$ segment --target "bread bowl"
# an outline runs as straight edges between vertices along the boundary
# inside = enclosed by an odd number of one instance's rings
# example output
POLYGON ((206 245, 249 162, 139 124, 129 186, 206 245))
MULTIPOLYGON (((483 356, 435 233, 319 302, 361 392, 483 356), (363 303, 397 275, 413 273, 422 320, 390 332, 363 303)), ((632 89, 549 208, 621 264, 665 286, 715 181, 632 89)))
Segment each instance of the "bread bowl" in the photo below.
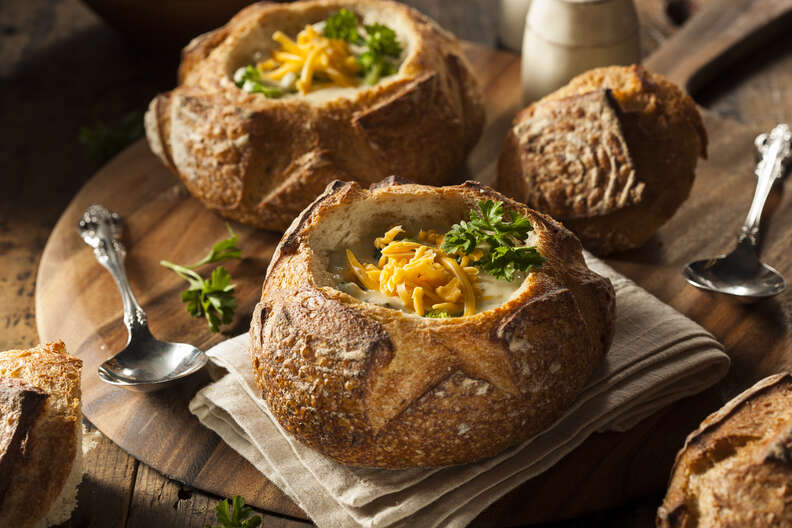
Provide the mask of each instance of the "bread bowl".
POLYGON ((764 379, 730 401, 719 410, 705 419, 697 429, 688 436, 684 446, 677 455, 666 496, 657 513, 657 527, 662 528, 707 528, 724 527, 785 528, 792 527, 792 373, 781 373, 764 379))
POLYGON ((482 96, 456 38, 416 11, 393 1, 318 0, 288 4, 259 3, 243 9, 224 26, 194 39, 183 51, 178 87, 153 99, 145 116, 146 133, 151 150, 183 181, 189 191, 208 207, 231 219, 266 229, 281 230, 332 181, 340 178, 372 183, 392 174, 429 184, 446 184, 478 139, 484 122, 482 96), (394 30, 401 54, 392 60, 393 72, 369 87, 360 77, 358 86, 321 88, 305 93, 284 93, 274 100, 261 93, 249 93, 237 87, 234 80, 238 70, 259 60, 261 67, 289 40, 313 23, 318 27, 343 9, 353 12, 363 26, 379 22, 394 30))
POLYGON ((366 190, 356 183, 335 182, 294 220, 275 251, 250 326, 250 351, 255 377, 274 418, 300 441, 339 461, 358 466, 398 468, 438 466, 469 462, 494 455, 536 434, 557 418, 574 400, 607 351, 613 334, 614 294, 610 282, 586 268, 578 239, 557 222, 474 182, 445 188, 403 183, 391 178, 366 190), (361 287, 348 288, 343 272, 357 273, 345 264, 347 248, 371 271, 373 243, 391 237, 380 258, 387 257, 395 225, 412 234, 431 229, 442 234, 485 201, 502 202, 507 215, 523 214, 534 230, 525 238, 545 260, 515 279, 501 294, 500 300, 474 308, 474 314, 421 314, 412 306, 415 290, 402 305, 396 296, 386 302, 360 294, 361 287))
POLYGON ((82 478, 82 464, 80 388, 81 361, 67 353, 62 341, 37 346, 31 349, 0 352, 0 526, 27 528, 60 524, 68 519, 76 504, 77 487, 82 478))
POLYGON ((670 218, 687 197, 693 184, 698 156, 706 157, 707 136, 694 101, 671 82, 638 66, 595 68, 578 76, 567 85, 531 105, 516 116, 499 158, 496 187, 504 193, 554 217, 578 235, 585 247, 601 255, 640 247, 670 218))

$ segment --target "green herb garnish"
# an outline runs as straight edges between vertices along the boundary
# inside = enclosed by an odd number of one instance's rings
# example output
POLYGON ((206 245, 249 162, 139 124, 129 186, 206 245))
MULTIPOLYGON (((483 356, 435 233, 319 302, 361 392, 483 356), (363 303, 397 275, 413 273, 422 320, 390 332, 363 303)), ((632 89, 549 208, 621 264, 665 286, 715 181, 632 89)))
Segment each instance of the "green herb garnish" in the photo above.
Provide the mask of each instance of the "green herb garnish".
POLYGON ((341 39, 354 44, 360 43, 361 39, 357 31, 358 25, 358 18, 353 12, 343 7, 341 10, 333 14, 326 22, 323 32, 324 36, 330 38, 341 39))
POLYGON ((284 92, 282 88, 269 84, 263 79, 259 70, 252 65, 238 68, 234 74, 234 81, 237 87, 248 93, 260 93, 269 98, 278 98, 283 96, 284 92))
POLYGON ((450 254, 467 255, 479 248, 484 255, 474 264, 497 278, 513 281, 517 272, 523 272, 539 267, 545 260, 533 246, 524 246, 525 240, 533 228, 528 218, 516 212, 504 210, 502 201, 483 200, 478 202, 478 206, 470 211, 469 221, 461 221, 453 226, 446 234, 442 247, 443 251, 450 254))
POLYGON ((402 48, 397 40, 395 31, 387 26, 377 23, 364 26, 367 36, 365 43, 368 49, 357 58, 358 62, 365 75, 365 82, 370 85, 376 84, 381 77, 396 74, 396 66, 387 58, 398 58, 402 52, 402 48))
POLYGON ((341 39, 353 44, 362 45, 368 48, 356 59, 362 70, 366 84, 373 85, 382 77, 394 74, 397 70, 395 65, 389 58, 396 59, 402 54, 402 48, 398 41, 395 31, 388 26, 378 23, 363 26, 366 34, 365 38, 361 37, 358 28, 359 22, 357 16, 348 9, 342 9, 327 19, 323 33, 326 37, 341 39))
POLYGON ((237 495, 233 497, 231 506, 227 498, 221 501, 215 507, 216 515, 216 520, 221 524, 214 527, 207 524, 204 528, 257 528, 261 523, 261 517, 257 515, 253 516, 254 510, 245 504, 243 497, 237 495))
POLYGON ((128 146, 144 135, 143 112, 135 111, 126 115, 116 122, 110 124, 100 123, 90 126, 80 127, 79 140, 92 160, 101 163, 109 160, 128 146))
POLYGON ((238 237, 232 230, 228 224, 225 224, 231 236, 215 244, 205 258, 192 266, 194 268, 205 264, 223 261, 233 259, 241 259, 241 249, 237 247, 238 237))
POLYGON ((204 279, 194 269, 206 264, 241 258, 241 250, 237 247, 238 237, 227 224, 228 230, 231 236, 215 244, 207 256, 200 261, 190 266, 179 265, 164 260, 160 261, 161 265, 174 271, 189 284, 189 288, 181 293, 181 301, 186 304, 187 312, 195 318, 203 317, 207 319, 210 331, 217 333, 221 325, 230 323, 237 305, 234 295, 235 284, 230 284, 231 278, 224 266, 218 266, 213 270, 208 279, 204 279))
POLYGON ((432 309, 424 313, 424 317, 433 318, 448 318, 461 316, 463 314, 451 314, 447 311, 432 309))
POLYGON ((378 23, 364 26, 367 34, 366 44, 369 48, 371 52, 381 55, 397 57, 401 54, 402 50, 401 46, 397 40, 395 31, 388 26, 378 23))

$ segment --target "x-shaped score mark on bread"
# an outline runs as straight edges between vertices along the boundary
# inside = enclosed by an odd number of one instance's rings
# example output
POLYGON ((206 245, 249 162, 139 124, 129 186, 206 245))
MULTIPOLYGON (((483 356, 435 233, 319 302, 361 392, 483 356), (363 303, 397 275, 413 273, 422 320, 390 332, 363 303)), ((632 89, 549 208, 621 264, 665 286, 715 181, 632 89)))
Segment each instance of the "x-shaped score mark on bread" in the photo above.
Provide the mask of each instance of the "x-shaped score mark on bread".
POLYGON ((554 421, 570 405, 604 355, 612 337, 614 292, 609 282, 586 268, 579 242, 559 224, 473 182, 454 187, 429 187, 388 180, 367 190, 354 183, 336 182, 296 219, 275 252, 251 324, 250 351, 255 377, 272 415, 284 429, 309 446, 340 462, 367 467, 431 467, 473 461, 491 456, 532 436, 554 421), (535 233, 536 249, 545 260, 540 267, 526 274, 496 303, 473 314, 434 318, 398 308, 394 296, 353 296, 339 270, 346 270, 345 250, 351 247, 362 256, 378 236, 403 223, 406 233, 420 233, 417 226, 450 225, 460 221, 481 200, 502 201, 505 207, 526 217, 535 233))

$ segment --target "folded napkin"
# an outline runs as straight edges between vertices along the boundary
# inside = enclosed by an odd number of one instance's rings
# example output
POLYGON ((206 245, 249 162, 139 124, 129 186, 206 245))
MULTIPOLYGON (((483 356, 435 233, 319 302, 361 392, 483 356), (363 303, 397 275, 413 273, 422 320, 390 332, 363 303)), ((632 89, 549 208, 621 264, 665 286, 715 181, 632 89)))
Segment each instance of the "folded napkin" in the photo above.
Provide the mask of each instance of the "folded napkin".
POLYGON ((222 342, 207 352, 211 361, 229 371, 225 376, 201 390, 190 403, 189 410, 292 498, 320 527, 464 527, 493 502, 524 482, 544 472, 597 431, 624 431, 659 409, 714 384, 726 374, 730 361, 720 345, 709 333, 597 259, 587 256, 589 267, 612 280, 616 293, 615 340, 605 359, 571 409, 545 432, 495 457, 477 463, 433 469, 390 470, 353 468, 336 462, 307 447, 286 433, 269 413, 265 400, 260 399, 247 352, 247 334, 222 342))

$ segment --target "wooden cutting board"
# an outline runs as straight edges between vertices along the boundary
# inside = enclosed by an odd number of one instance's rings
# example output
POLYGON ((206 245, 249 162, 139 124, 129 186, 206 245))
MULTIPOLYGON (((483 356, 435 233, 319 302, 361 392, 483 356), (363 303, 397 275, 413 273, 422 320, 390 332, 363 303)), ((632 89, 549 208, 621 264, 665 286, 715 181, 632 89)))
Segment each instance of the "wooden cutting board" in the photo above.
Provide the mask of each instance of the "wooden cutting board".
MULTIPOLYGON (((239 312, 223 336, 209 333, 203 320, 190 319, 178 297, 185 283, 158 264, 160 258, 182 263, 198 261, 226 233, 224 220, 203 208, 151 153, 141 140, 108 164, 89 181, 63 213, 44 250, 37 279, 36 304, 38 330, 42 342, 62 338, 71 352, 84 360, 83 412, 100 430, 130 454, 173 479, 220 496, 243 495, 249 503, 267 510, 305 519, 305 514, 272 484, 187 412, 187 402, 209 379, 203 372, 168 390, 151 394, 132 393, 103 384, 95 374, 97 366, 126 343, 120 299, 113 281, 76 234, 76 223, 88 205, 99 202, 124 217, 129 281, 149 316, 153 333, 162 339, 188 342, 205 349, 228 337, 246 331, 267 265, 279 235, 233 224, 246 258, 227 266, 238 285, 239 312)), ((612 266, 711 331, 724 343, 734 362, 729 376, 717 388, 679 403, 650 418, 627 433, 596 434, 554 468, 502 498, 477 520, 479 526, 507 526, 571 516, 663 489, 675 453, 689 430, 725 399, 764 376, 791 367, 792 291, 758 305, 743 305, 687 287, 679 271, 691 259, 718 254, 730 248, 749 203, 754 184, 752 142, 755 132, 705 113, 705 123, 710 135, 710 160, 701 163, 690 199, 645 247, 607 260, 612 266)), ((494 178, 495 164, 506 130, 520 103, 519 61, 517 56, 470 45, 465 48, 485 88, 488 121, 486 131, 460 177, 491 183, 494 178)), ((792 203, 779 187, 772 196, 763 252, 766 261, 792 278, 792 203)), ((651 60, 686 87, 710 58, 681 71, 662 54, 651 60)), ((720 50, 734 50, 727 37, 720 50)))

